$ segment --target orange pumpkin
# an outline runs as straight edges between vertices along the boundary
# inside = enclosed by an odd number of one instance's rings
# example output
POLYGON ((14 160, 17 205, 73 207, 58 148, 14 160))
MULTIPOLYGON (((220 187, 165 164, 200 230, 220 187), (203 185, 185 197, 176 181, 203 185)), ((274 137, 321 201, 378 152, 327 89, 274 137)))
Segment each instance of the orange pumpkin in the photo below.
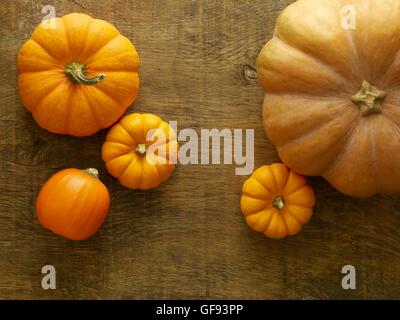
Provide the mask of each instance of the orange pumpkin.
POLYGON ((314 193, 304 177, 291 170, 283 164, 274 164, 270 166, 264 166, 256 170, 248 180, 243 184, 241 203, 241 209, 246 219, 247 224, 256 231, 264 233, 267 237, 275 239, 281 239, 290 236, 296 235, 301 229, 304 224, 308 223, 313 213, 313 207, 315 203, 315 198, 314 193))
POLYGON ((283 162, 296 171, 304 175, 325 177, 336 189, 351 196, 368 197, 378 193, 400 194, 400 54, 400 0, 299 0, 287 7, 278 18, 274 35, 261 52, 257 61, 258 77, 266 93, 263 111, 265 129, 270 140, 276 147, 283 162))
POLYGON ((22 46, 18 55, 19 89, 21 99, 24 106, 32 113, 34 118, 41 127, 53 133, 77 136, 89 136, 104 128, 108 127, 118 120, 137 97, 139 82, 138 70, 140 62, 138 55, 130 40, 120 34, 118 30, 106 21, 94 19, 84 14, 73 13, 60 18, 54 18, 55 28, 51 28, 49 21, 42 22, 34 31, 31 38, 22 46))
POLYGON ((83 240, 88 238, 94 234, 102 225, 108 213, 110 201, 109 192, 102 182, 98 178, 98 173, 96 169, 88 169, 84 170, 72 169, 65 169, 55 174, 45 183, 40 192, 36 204, 36 214, 41 224, 46 228, 59 235, 72 240, 83 240))
POLYGON ((110 174, 119 180, 122 185, 131 189, 147 189, 154 188, 170 177, 175 167, 178 146, 175 132, 169 124, 165 122, 157 116, 150 114, 142 114, 134 113, 122 118, 119 123, 110 129, 105 142, 102 148, 102 157, 110 174))

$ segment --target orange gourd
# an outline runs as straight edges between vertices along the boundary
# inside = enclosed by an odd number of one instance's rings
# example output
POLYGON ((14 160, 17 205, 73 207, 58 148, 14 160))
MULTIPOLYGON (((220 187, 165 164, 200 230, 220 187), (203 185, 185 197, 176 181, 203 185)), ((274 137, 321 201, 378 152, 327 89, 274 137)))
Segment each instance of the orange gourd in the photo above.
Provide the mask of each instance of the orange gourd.
POLYGON ((84 170, 72 169, 65 169, 55 174, 45 183, 40 192, 36 204, 36 214, 41 224, 46 228, 59 235, 72 240, 83 240, 88 238, 94 234, 102 225, 108 213, 110 201, 109 192, 102 182, 98 178, 98 173, 96 169, 88 169, 84 170))
POLYGON ((275 239, 281 239, 290 236, 296 235, 301 229, 304 224, 308 223, 313 213, 313 207, 315 203, 315 198, 314 193, 304 177, 291 170, 283 164, 274 164, 270 166, 264 166, 256 170, 248 180, 243 184, 241 203, 241 209, 246 219, 247 224, 256 231, 264 233, 267 237, 275 239))
POLYGON ((266 93, 263 111, 265 129, 270 140, 276 147, 283 162, 299 173, 311 176, 323 176, 338 190, 351 196, 368 197, 377 193, 400 194, 400 32, 400 0, 299 0, 287 7, 278 18, 273 38, 263 48, 257 60, 258 77, 266 93))
POLYGON ((157 116, 150 114, 141 114, 135 113, 124 117, 115 126, 111 128, 103 145, 102 150, 102 157, 110 174, 119 180, 122 185, 131 189, 147 189, 154 188, 170 177, 175 167, 178 144, 176 138, 176 132, 165 122, 157 116), (157 152, 159 148, 162 152, 157 152))
POLYGON ((53 133, 77 136, 89 136, 104 128, 108 127, 117 121, 136 98, 139 86, 138 68, 140 63, 138 55, 131 41, 120 34, 118 30, 108 22, 96 19, 84 14, 72 13, 60 18, 54 18, 54 29, 49 20, 43 22, 34 31, 31 37, 21 48, 18 56, 19 90, 22 103, 32 114, 37 123, 43 128, 53 133))

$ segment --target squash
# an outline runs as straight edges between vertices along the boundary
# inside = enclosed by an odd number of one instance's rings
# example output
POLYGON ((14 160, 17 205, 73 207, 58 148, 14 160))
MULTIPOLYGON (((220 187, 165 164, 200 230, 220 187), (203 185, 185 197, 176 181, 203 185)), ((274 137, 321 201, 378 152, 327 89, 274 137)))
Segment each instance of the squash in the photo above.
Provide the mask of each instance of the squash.
POLYGON ((40 191, 36 203, 36 214, 41 224, 46 228, 59 235, 71 240, 84 240, 92 236, 102 225, 109 211, 110 199, 108 190, 98 178, 98 171, 93 168, 84 170, 80 170, 71 168, 60 171, 52 176, 44 185, 40 191))
POLYGON ((400 77, 400 0, 299 0, 287 7, 278 18, 274 35, 261 51, 257 60, 258 79, 266 92, 263 109, 264 126, 269 139, 276 147, 280 157, 286 165, 303 175, 325 177, 333 187, 345 194, 357 197, 369 197, 377 193, 400 194, 400 77))
POLYGON ((140 62, 138 55, 131 41, 120 34, 118 30, 106 21, 94 19, 84 14, 72 13, 60 18, 55 18, 55 29, 49 28, 49 23, 44 22, 35 29, 31 37, 21 48, 18 56, 19 92, 23 104, 32 114, 37 123, 43 128, 53 133, 77 136, 89 136, 104 128, 109 127, 119 119, 136 98, 138 92, 139 82, 138 70, 140 62))
POLYGON ((303 225, 308 223, 313 213, 313 207, 315 203, 315 196, 313 190, 307 183, 306 179, 302 176, 280 163, 263 166, 254 171, 252 175, 243 185, 241 201, 241 209, 249 226, 256 231, 264 233, 268 237, 274 239, 280 239, 290 236, 294 236, 301 230, 303 225))
POLYGON ((111 128, 102 147, 102 158, 106 165, 107 170, 113 177, 117 178, 122 185, 131 189, 150 189, 156 187, 169 178, 174 170, 177 156, 177 151, 178 145, 175 131, 170 125, 157 116, 150 114, 144 114, 134 113, 122 118, 119 123, 111 128))

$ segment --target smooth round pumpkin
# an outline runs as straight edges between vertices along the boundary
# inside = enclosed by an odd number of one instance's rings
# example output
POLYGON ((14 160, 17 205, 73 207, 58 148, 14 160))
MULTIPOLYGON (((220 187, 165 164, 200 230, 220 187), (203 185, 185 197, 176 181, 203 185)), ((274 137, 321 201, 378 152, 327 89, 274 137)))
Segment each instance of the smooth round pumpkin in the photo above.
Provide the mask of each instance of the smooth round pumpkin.
POLYGON ((60 18, 54 18, 54 24, 55 28, 51 28, 51 22, 47 20, 41 23, 34 31, 31 37, 21 48, 18 56, 19 92, 23 104, 32 114, 37 123, 43 128, 53 133, 77 136, 89 136, 104 128, 109 127, 119 119, 136 98, 139 86, 138 68, 140 63, 138 55, 131 41, 120 34, 118 30, 108 22, 90 17, 84 14, 72 13, 60 18))
POLYGON ((57 234, 71 240, 84 240, 92 236, 102 225, 109 211, 110 199, 108 190, 105 186, 98 178, 98 173, 96 169, 92 169, 80 170, 71 168, 60 171, 52 176, 44 185, 40 191, 36 203, 36 213, 40 222, 44 227, 57 234))
POLYGON ((176 137, 176 133, 172 127, 156 115, 134 113, 124 117, 114 126, 110 129, 102 148, 102 157, 106 165, 107 170, 113 177, 117 178, 122 185, 131 189, 150 189, 156 187, 169 178, 174 170, 176 161, 178 144, 176 137))
POLYGON ((247 224, 254 230, 258 232, 263 233, 268 237, 274 239, 281 239, 289 236, 293 236, 300 232, 302 226, 308 223, 313 213, 313 207, 315 203, 315 196, 311 187, 307 184, 307 180, 301 175, 290 169, 281 162, 276 164, 263 166, 254 171, 252 175, 243 185, 241 201, 241 209, 245 217, 247 224))
POLYGON ((277 148, 280 157, 285 164, 303 175, 324 177, 338 190, 348 195, 358 197, 368 197, 378 193, 391 194, 400 194, 400 0, 299 0, 287 7, 278 18, 273 37, 262 50, 257 60, 258 77, 266 93, 263 109, 264 125, 269 139, 277 148))

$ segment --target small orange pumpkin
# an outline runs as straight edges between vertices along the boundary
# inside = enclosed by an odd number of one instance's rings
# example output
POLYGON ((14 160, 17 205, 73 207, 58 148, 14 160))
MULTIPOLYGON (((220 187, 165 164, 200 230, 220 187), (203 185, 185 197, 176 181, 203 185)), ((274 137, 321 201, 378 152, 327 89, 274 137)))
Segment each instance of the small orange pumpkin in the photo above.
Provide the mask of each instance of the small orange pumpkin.
POLYGON ((105 142, 102 148, 102 157, 110 174, 119 180, 122 185, 131 189, 147 189, 154 188, 170 177, 175 167, 178 144, 176 138, 176 133, 170 125, 157 116, 150 114, 143 114, 135 113, 124 117, 120 122, 110 129, 105 142), (159 154, 158 149, 164 151, 159 154))
POLYGON ((37 123, 43 128, 53 133, 77 136, 88 136, 115 123, 133 102, 137 96, 139 84, 138 68, 140 63, 138 55, 131 41, 120 34, 118 30, 108 22, 92 18, 84 14, 73 13, 60 18, 54 18, 55 29, 51 27, 51 22, 47 20, 40 24, 34 31, 31 38, 22 46, 18 55, 19 89, 21 99, 23 104, 32 114, 37 123))
POLYGON ((41 225, 55 233, 71 240, 83 240, 88 238, 94 234, 102 225, 108 213, 109 209, 110 199, 108 190, 98 178, 98 173, 96 169, 88 169, 84 170, 72 169, 65 169, 55 174, 45 183, 40 192, 36 204, 36 213, 41 225))
POLYGON ((315 198, 314 193, 304 177, 291 170, 283 164, 279 163, 268 166, 264 166, 256 170, 243 186, 241 202, 241 209, 246 219, 247 224, 256 231, 264 233, 267 237, 275 239, 281 239, 290 236, 296 235, 301 229, 304 224, 308 223, 313 213, 313 207, 315 203, 315 198))

